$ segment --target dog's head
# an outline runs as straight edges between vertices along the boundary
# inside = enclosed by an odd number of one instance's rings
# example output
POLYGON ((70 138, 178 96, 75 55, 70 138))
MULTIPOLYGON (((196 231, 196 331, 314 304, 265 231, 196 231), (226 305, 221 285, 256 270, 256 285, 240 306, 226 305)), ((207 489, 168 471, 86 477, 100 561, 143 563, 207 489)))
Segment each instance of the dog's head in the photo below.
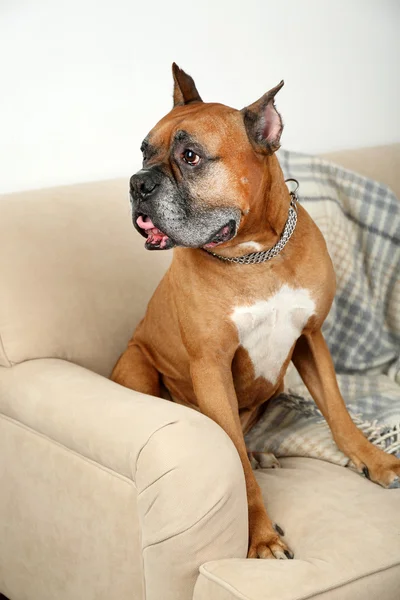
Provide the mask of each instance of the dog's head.
POLYGON ((242 227, 251 208, 252 199, 258 195, 263 182, 265 161, 278 149, 283 125, 274 103, 274 97, 283 85, 283 81, 253 104, 240 111, 221 104, 203 102, 192 78, 174 64, 173 68, 174 86, 174 108, 151 131, 144 140, 141 149, 143 156, 143 168, 130 178, 130 190, 133 222, 136 228, 146 239, 145 248, 150 249, 169 249, 176 245, 197 248, 201 247, 210 248, 220 244, 228 244, 242 227))

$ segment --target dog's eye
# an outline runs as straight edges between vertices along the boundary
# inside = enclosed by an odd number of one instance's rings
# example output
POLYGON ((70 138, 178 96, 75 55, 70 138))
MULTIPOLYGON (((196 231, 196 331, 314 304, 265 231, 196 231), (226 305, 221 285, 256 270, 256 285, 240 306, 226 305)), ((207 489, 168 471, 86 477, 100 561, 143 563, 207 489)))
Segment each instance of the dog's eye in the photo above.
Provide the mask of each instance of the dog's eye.
POLYGON ((189 149, 186 149, 182 154, 182 159, 188 164, 192 166, 194 166, 198 164, 200 160, 200 156, 198 155, 193 151, 189 149))

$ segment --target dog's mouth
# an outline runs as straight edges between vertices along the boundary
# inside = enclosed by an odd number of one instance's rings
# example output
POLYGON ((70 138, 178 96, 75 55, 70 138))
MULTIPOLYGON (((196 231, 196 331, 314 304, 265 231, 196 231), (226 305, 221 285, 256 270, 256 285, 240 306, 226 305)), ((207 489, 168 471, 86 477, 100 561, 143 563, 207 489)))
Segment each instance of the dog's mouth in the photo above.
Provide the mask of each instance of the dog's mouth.
POLYGON ((158 228, 154 224, 149 216, 141 214, 140 213, 136 220, 136 223, 139 229, 139 232, 146 238, 145 248, 150 250, 155 249, 170 249, 175 245, 168 235, 164 233, 158 228))
MULTIPOLYGON (((177 244, 172 239, 155 225, 150 217, 140 212, 135 220, 135 222, 137 229, 146 239, 145 248, 149 250, 164 250, 172 248, 177 244)), ((229 222, 212 234, 206 244, 201 247, 211 249, 233 238, 236 232, 236 222, 232 218, 229 222)))
POLYGON ((226 242, 233 238, 236 232, 236 224, 235 220, 231 219, 230 221, 217 231, 203 247, 206 248, 213 248, 216 246, 226 242))

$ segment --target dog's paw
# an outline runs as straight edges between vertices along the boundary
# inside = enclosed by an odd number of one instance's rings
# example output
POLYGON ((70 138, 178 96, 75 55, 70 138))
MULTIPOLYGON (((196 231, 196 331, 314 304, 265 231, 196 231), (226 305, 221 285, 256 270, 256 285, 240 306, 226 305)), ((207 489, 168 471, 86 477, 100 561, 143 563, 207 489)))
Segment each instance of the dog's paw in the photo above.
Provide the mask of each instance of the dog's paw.
POLYGON ((400 488, 400 460, 395 456, 379 451, 379 454, 375 454, 372 460, 360 461, 356 466, 359 472, 371 481, 380 485, 385 488, 391 489, 396 488, 400 488))
POLYGON ((400 488, 400 477, 398 476, 396 476, 389 485, 389 489, 391 489, 400 488))
MULTIPOLYGON (((274 532, 264 540, 262 540, 255 536, 251 539, 247 557, 250 558, 273 559, 285 560, 294 558, 294 554, 280 537, 274 532)), ((275 528, 280 532, 282 531, 279 526, 275 525, 275 528)))
POLYGON ((280 468, 281 466, 277 458, 272 453, 264 452, 248 452, 248 456, 253 470, 261 468, 280 468))

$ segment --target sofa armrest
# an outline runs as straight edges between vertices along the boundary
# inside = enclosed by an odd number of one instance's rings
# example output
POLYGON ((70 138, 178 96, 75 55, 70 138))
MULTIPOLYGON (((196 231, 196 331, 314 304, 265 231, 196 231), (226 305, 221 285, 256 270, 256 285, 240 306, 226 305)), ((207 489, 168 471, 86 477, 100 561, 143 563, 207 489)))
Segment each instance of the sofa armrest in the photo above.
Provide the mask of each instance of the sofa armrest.
POLYGON ((239 457, 230 439, 218 425, 198 412, 171 402, 132 391, 81 367, 59 359, 38 359, 19 364, 10 368, 0 368, 0 413, 18 422, 82 456, 133 481, 137 490, 137 509, 141 530, 142 556, 147 600, 189 598, 201 563, 218 558, 245 557, 247 549, 247 506, 244 477, 239 457))

